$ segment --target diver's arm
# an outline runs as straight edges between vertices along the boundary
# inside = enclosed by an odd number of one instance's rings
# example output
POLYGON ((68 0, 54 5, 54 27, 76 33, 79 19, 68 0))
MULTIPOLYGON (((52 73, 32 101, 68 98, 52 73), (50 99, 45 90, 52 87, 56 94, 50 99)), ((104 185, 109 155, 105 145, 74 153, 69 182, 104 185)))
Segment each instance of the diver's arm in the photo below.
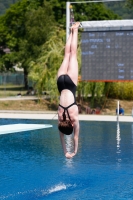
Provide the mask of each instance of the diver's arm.
POLYGON ((62 146, 64 153, 65 155, 67 153, 66 146, 64 138, 64 133, 63 135, 60 131, 60 138, 62 146))
POLYGON ((75 156, 78 150, 78 146, 79 134, 79 122, 78 119, 74 127, 74 151, 72 155, 75 156))
POLYGON ((63 135, 60 131, 60 138, 63 150, 66 158, 72 158, 73 157, 72 154, 68 153, 66 149, 66 146, 64 138, 64 133, 63 135))

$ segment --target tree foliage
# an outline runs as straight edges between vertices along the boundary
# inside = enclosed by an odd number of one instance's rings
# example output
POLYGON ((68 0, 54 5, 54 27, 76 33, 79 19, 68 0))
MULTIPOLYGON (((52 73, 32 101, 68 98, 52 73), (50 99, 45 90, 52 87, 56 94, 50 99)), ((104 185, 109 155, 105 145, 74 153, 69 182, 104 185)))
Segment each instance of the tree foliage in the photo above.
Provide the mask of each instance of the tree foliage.
POLYGON ((133 0, 129 0, 125 1, 127 2, 127 7, 129 8, 133 8, 133 0))
POLYGON ((63 57, 64 49, 65 31, 60 29, 58 26, 58 28, 56 27, 49 40, 42 46, 41 51, 40 57, 35 61, 37 62, 31 62, 31 69, 29 74, 29 78, 35 83, 35 86, 40 95, 44 91, 50 91, 51 100, 52 99, 57 99, 59 94, 58 93, 56 84, 56 78, 57 71, 62 61, 63 57))
POLYGON ((121 99, 129 100, 133 100, 133 82, 116 82, 115 84, 115 82, 111 84, 111 86, 109 96, 109 97, 113 98, 112 97, 114 98, 121 99))
POLYGON ((11 5, 17 2, 19 0, 0 0, 0 15, 4 14, 6 11, 10 6, 11 5))
POLYGON ((110 9, 115 13, 119 15, 122 19, 133 19, 133 6, 130 5, 129 7, 129 2, 127 1, 116 1, 118 2, 113 3, 115 2, 108 2, 104 3, 106 7, 110 9))
MULTIPOLYGON (((21 63, 25 73, 25 86, 27 87, 27 79, 29 64, 31 60, 35 60, 38 56, 40 52, 40 47, 47 41, 49 37, 49 33, 52 31, 54 26, 55 26, 52 8, 48 2, 44 2, 43 4, 38 0, 39 1, 31 0, 33 1, 25 0, 20 1, 22 2, 17 2, 17 3, 11 6, 11 7, 2 18, 3 18, 2 25, 3 28, 0 29, 1 34, 4 34, 5 29, 6 31, 5 37, 0 41, 0 46, 10 48, 11 52, 11 54, 15 56, 14 58, 18 57, 16 58, 18 59, 13 61, 16 62, 14 61, 21 63)), ((5 64, 6 68, 10 68, 9 67, 5 61, 4 56, 1 55, 2 59, 1 60, 1 69, 5 64)))

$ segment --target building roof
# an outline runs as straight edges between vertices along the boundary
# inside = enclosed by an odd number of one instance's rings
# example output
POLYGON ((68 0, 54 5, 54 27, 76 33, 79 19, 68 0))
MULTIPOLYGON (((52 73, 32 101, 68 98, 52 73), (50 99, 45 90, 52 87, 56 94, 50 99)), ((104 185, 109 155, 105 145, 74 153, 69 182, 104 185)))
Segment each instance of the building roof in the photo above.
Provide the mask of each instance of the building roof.
POLYGON ((100 31, 107 30, 133 30, 133 20, 102 20, 100 21, 85 21, 81 22, 82 26, 82 27, 84 30, 85 31, 98 31, 102 30, 100 31))

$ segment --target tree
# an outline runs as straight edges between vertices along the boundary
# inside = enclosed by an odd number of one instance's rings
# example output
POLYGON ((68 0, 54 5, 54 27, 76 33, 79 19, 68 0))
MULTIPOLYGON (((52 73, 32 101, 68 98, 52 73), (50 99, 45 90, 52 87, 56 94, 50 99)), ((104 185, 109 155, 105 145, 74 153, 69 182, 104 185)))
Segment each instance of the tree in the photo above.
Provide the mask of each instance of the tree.
POLYGON ((127 5, 129 8, 133 8, 133 0, 127 0, 126 3, 127 1, 127 5))
POLYGON ((100 20, 107 20, 116 19, 120 19, 120 17, 112 11, 110 9, 106 8, 104 4, 102 3, 90 3, 86 4, 82 3, 83 4, 79 4, 73 5, 74 15, 76 20, 79 21, 83 21, 100 20))
MULTIPOLYGON (((15 52, 17 55, 17 53, 19 49, 19 44, 22 37, 24 37, 25 33, 25 24, 24 26, 25 20, 25 15, 27 8, 29 4, 28 1, 24 0, 22 1, 17 3, 11 6, 11 8, 7 10, 6 14, 1 17, 0 18, 0 32, 1 40, 0 38, 1 54, 1 59, 0 61, 2 69, 4 65, 4 69, 6 70, 6 68, 9 69, 9 67, 13 66, 14 62, 13 62, 11 66, 11 63, 14 59, 13 58, 13 54, 16 58, 15 52), (8 47, 10 49, 12 56, 6 55, 5 57, 5 51, 4 53, 3 49, 6 48, 8 47), (8 64, 7 61, 7 57, 9 58, 8 60, 8 64), (10 64, 8 67, 9 62, 10 64), (9 60, 10 59, 11 57, 11 60, 9 60)), ((17 63, 17 60, 16 61, 17 63)))
MULTIPOLYGON (((93 20, 116 19, 120 19, 120 17, 112 11, 106 7, 103 3, 99 3, 99 2, 97 3, 84 3, 72 4, 74 12, 74 15, 75 21, 86 21, 93 20)), ((53 10, 55 18, 58 23, 63 25, 65 28, 66 16, 66 1, 62 0, 46 0, 51 3, 53 10)), ((76 2, 78 0, 73 0, 73 2, 76 2)), ((84 0, 79 1, 81 2, 84 1, 84 0)))
POLYGON ((0 9, 1 7, 0 11, 0 15, 4 14, 6 12, 6 8, 7 10, 10 6, 10 5, 15 3, 19 0, 1 0, 0 3, 0 9))
POLYGON ((31 10, 31 11, 26 13, 25 32, 25 38, 22 38, 22 39, 19 44, 19 61, 21 62, 24 69, 25 79, 25 86, 27 87, 28 85, 27 78, 29 70, 29 64, 31 61, 35 61, 40 53, 41 47, 48 39, 50 34, 49 33, 54 30, 53 29, 55 25, 54 23, 54 19, 52 15, 52 11, 49 5, 47 4, 48 5, 44 7, 40 7, 36 10, 31 10))
POLYGON ((35 83, 35 87, 39 94, 42 94, 43 91, 49 91, 50 93, 51 99, 57 99, 59 94, 58 93, 56 83, 55 85, 56 81, 57 71, 62 61, 64 53, 65 33, 65 31, 58 27, 56 27, 53 32, 49 40, 42 46, 41 53, 39 57, 36 61, 37 62, 33 61, 31 63, 31 69, 29 74, 29 78, 35 83))
POLYGON ((6 13, 3 17, 3 26, 6 30, 6 34, 4 40, 4 45, 10 48, 11 52, 14 56, 19 58, 15 61, 21 63, 24 69, 25 81, 25 85, 26 89, 28 87, 27 80, 28 70, 29 64, 31 60, 35 60, 38 56, 40 49, 41 45, 45 43, 49 37, 49 33, 53 30, 53 25, 55 25, 54 21, 53 14, 50 4, 46 2, 43 3, 43 6, 41 1, 34 1, 22 0, 21 2, 17 2, 17 3, 11 6, 11 7, 6 13), (14 55, 16 54, 17 56, 14 55))
POLYGON ((104 3, 106 7, 113 11, 113 12, 117 14, 123 19, 132 19, 133 17, 133 7, 131 6, 127 6, 127 1, 116 1, 118 2, 113 3, 115 2, 106 2, 104 3))

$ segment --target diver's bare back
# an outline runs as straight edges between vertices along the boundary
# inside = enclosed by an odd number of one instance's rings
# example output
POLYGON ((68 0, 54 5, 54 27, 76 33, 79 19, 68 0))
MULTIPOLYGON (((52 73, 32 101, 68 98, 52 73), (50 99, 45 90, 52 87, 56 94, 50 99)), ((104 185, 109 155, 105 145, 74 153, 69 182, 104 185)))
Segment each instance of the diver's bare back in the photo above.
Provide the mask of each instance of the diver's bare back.
MULTIPOLYGON (((74 102, 74 98, 73 94, 70 90, 66 89, 64 89, 61 93, 60 100, 60 104, 64 106, 65 107, 69 106, 70 105, 74 102)), ((78 109, 77 105, 74 105, 69 108, 67 109, 69 109, 69 113, 72 121, 78 116, 78 109)), ((60 119, 62 120, 62 116, 63 108, 59 107, 58 110, 58 114, 60 119)))

